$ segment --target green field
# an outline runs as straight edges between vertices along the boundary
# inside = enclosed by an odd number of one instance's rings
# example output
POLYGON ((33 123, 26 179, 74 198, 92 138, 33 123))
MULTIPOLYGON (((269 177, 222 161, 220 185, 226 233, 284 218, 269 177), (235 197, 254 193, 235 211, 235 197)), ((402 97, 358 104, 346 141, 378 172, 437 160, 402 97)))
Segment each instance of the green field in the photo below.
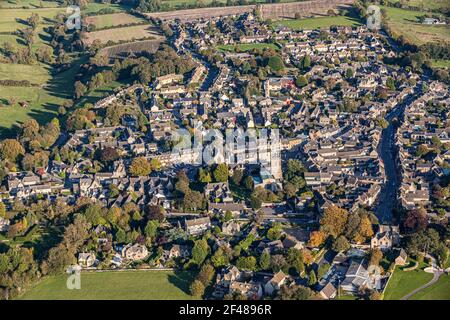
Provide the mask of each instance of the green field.
POLYGON ((450 300, 450 275, 443 274, 438 281, 438 282, 412 296, 409 300, 450 300))
MULTIPOLYGON (((402 4, 403 3, 410 6, 417 7, 423 9, 429 9, 434 10, 444 8, 449 9, 450 7, 450 1, 448 0, 402 0, 402 4)), ((390 0, 390 2, 394 3, 399 2, 399 0, 390 0)))
POLYGON ((403 267, 396 267, 394 272, 390 279, 387 287, 384 294, 384 300, 398 300, 404 296, 411 292, 415 289, 425 284, 430 281, 434 276, 430 273, 426 273, 420 268, 410 271, 402 271, 403 267))
POLYGON ((41 6, 44 8, 55 7, 59 6, 59 3, 55 1, 51 1, 31 0, 0 0, 0 6, 4 8, 21 8, 25 7, 32 8, 40 8, 41 6))
POLYGON ((86 17, 86 23, 95 25, 96 29, 101 29, 115 26, 120 25, 125 25, 127 24, 143 22, 144 20, 127 13, 119 12, 121 13, 107 14, 92 16, 86 17))
POLYGON ((185 271, 181 272, 163 271, 124 271, 120 272, 90 272, 81 274, 81 289, 76 289, 70 290, 66 288, 67 275, 54 276, 46 279, 24 294, 18 299, 25 300, 100 300, 104 299, 111 300, 127 299, 140 300, 189 300, 194 299, 188 292, 192 277, 191 273, 185 271))
POLYGON ((433 42, 438 43, 446 41, 450 41, 450 27, 446 25, 426 25, 419 23, 418 18, 426 14, 427 12, 413 11, 383 6, 381 7, 386 10, 388 19, 387 20, 387 24, 391 30, 392 34, 395 39, 401 35, 404 36, 407 41, 414 44, 419 45, 429 42, 433 42))
POLYGON ((28 65, 12 64, 0 63, 0 79, 21 80, 27 80, 33 84, 37 84, 41 85, 48 81, 51 77, 49 67, 45 65, 28 65))
POLYGON ((251 44, 244 44, 224 45, 220 45, 216 47, 220 50, 223 51, 235 52, 237 47, 239 50, 237 51, 249 51, 255 49, 261 49, 261 50, 269 48, 279 51, 280 49, 276 44, 270 43, 253 43, 251 44))
POLYGON ((450 68, 450 60, 437 60, 435 59, 431 61, 431 63, 432 67, 439 68, 450 68))
POLYGON ((361 21, 357 18, 348 16, 342 16, 330 17, 319 17, 300 19, 283 20, 275 22, 276 25, 286 26, 295 30, 315 29, 320 28, 328 28, 332 26, 356 26, 361 25, 361 21))

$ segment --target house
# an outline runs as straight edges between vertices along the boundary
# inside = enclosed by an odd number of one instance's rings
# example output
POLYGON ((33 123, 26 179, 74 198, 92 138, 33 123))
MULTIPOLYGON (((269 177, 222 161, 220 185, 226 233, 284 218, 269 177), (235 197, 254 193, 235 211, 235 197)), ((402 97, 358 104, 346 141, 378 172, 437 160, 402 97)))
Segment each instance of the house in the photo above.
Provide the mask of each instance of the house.
POLYGON ((319 293, 321 297, 327 300, 336 298, 337 290, 334 285, 330 282, 328 282, 320 291, 319 293))
POLYGON ((383 251, 391 249, 393 247, 398 245, 400 239, 399 230, 398 226, 380 225, 378 231, 371 240, 371 248, 378 248, 383 251))
POLYGON ((180 257, 183 258, 188 258, 190 255, 190 250, 188 246, 175 244, 170 249, 163 252, 163 259, 168 260, 180 257))
POLYGON ((240 223, 234 220, 230 220, 232 221, 224 222, 222 225, 222 233, 226 235, 232 236, 240 232, 240 223))
POLYGON ((281 286, 286 283, 288 276, 285 274, 281 270, 277 273, 265 284, 264 289, 265 294, 269 296, 273 295, 273 293, 279 290, 280 290, 281 286))
POLYGON ((359 260, 353 259, 350 264, 345 275, 345 279, 341 282, 341 287, 344 291, 351 292, 358 292, 359 289, 367 285, 370 281, 369 274, 365 266, 365 260, 363 259, 359 260))
POLYGON ((202 218, 198 218, 187 220, 185 219, 185 227, 186 233, 187 231, 189 235, 197 235, 201 234, 207 230, 211 228, 211 222, 209 217, 200 217, 202 218))
POLYGON ((230 284, 229 291, 230 294, 234 294, 236 293, 247 297, 247 299, 252 300, 256 300, 260 299, 263 295, 263 291, 262 287, 260 283, 248 282, 243 282, 235 281, 230 284))
POLYGON ((149 253, 148 250, 145 245, 141 245, 137 243, 133 245, 129 244, 122 248, 121 253, 122 257, 129 260, 135 261, 142 260, 147 257, 149 253))
POLYGON ((394 261, 395 263, 395 265, 404 266, 406 263, 408 257, 406 253, 402 247, 397 253, 398 254, 394 261))
POLYGON ((0 217, 0 232, 7 231, 8 231, 9 226, 10 222, 9 220, 4 218, 0 217))
POLYGON ((95 264, 96 258, 94 253, 92 252, 88 252, 90 253, 79 253, 78 258, 78 264, 83 267, 91 267, 95 264))

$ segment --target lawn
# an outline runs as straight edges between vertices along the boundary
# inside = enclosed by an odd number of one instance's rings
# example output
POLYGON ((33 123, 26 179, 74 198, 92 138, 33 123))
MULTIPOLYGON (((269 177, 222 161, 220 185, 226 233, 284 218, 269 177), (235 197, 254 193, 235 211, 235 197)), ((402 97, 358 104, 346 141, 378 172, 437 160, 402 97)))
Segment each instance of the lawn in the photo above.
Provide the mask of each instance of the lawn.
POLYGON ((88 45, 92 44, 96 40, 100 40, 101 43, 106 43, 109 41, 117 42, 126 41, 132 41, 152 37, 156 39, 161 37, 158 32, 154 26, 150 24, 141 25, 125 27, 121 28, 109 29, 91 32, 87 33, 84 42, 88 45))
POLYGON ((70 290, 66 288, 67 275, 54 276, 46 279, 24 294, 18 299, 25 300, 100 300, 104 299, 111 300, 127 299, 140 300, 190 300, 194 298, 188 294, 190 284, 192 280, 192 274, 185 271, 181 272, 163 271, 125 271, 119 272, 89 272, 81 274, 81 289, 77 290, 70 290))
POLYGON ((49 67, 45 65, 41 64, 37 65, 28 65, 14 64, 0 63, 0 79, 5 80, 5 79, 14 80, 27 80, 31 83, 41 85, 48 81, 51 77, 49 67))
POLYGON ((4 8, 21 8, 25 7, 34 8, 38 8, 42 5, 43 8, 51 8, 59 6, 59 3, 55 1, 55 2, 51 1, 31 0, 0 0, 0 5, 4 8))
POLYGON ((275 44, 271 43, 253 43, 251 44, 245 44, 225 45, 220 45, 216 47, 220 50, 223 51, 235 52, 237 47, 240 51, 249 51, 255 49, 264 49, 269 48, 273 49, 277 51, 281 49, 275 44))
POLYGON ((438 282, 412 296, 409 300, 450 300, 450 275, 443 274, 438 281, 438 282))
POLYGON ((417 288, 425 284, 431 280, 433 276, 431 273, 426 273, 420 268, 410 271, 403 271, 401 267, 396 267, 394 272, 390 279, 387 287, 384 294, 384 300, 398 300, 412 291, 417 288))
POLYGON ((77 102, 76 106, 79 107, 85 106, 83 105, 87 103, 93 104, 99 100, 113 93, 114 90, 119 87, 123 86, 127 86, 131 84, 132 83, 128 80, 123 80, 125 81, 113 81, 105 85, 94 90, 88 92, 77 102))
POLYGON ((429 42, 441 43, 440 42, 450 41, 450 27, 446 25, 426 25, 419 23, 418 18, 426 14, 426 12, 406 10, 402 9, 383 6, 381 7, 386 10, 388 19, 387 18, 387 23, 393 34, 394 38, 403 35, 407 41, 413 44, 420 45, 429 42))
POLYGON ((321 28, 325 28, 327 29, 332 26, 356 26, 361 25, 361 21, 358 18, 349 16, 336 16, 334 17, 329 16, 325 17, 317 17, 311 18, 297 19, 283 20, 275 22, 275 25, 279 25, 288 27, 297 30, 314 29, 321 28))
POLYGON ((129 14, 121 12, 122 13, 106 14, 86 17, 86 23, 95 25, 96 29, 101 29, 120 25, 124 25, 134 23, 138 23, 144 21, 144 20, 129 14))

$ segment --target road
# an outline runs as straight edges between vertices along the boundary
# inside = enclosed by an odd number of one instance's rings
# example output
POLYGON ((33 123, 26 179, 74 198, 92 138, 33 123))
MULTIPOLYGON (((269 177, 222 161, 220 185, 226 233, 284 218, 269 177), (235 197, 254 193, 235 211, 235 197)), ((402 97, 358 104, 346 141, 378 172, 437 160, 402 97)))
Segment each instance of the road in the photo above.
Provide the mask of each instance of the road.
POLYGON ((395 140, 396 126, 393 120, 402 116, 406 106, 410 104, 416 97, 411 95, 407 97, 392 110, 388 114, 385 119, 387 120, 389 124, 387 128, 382 131, 381 140, 378 147, 378 151, 384 164, 386 180, 378 198, 378 204, 376 210, 376 215, 381 223, 390 224, 392 223, 393 215, 393 210, 397 204, 397 195, 400 185, 400 181, 396 164, 396 153, 395 140))

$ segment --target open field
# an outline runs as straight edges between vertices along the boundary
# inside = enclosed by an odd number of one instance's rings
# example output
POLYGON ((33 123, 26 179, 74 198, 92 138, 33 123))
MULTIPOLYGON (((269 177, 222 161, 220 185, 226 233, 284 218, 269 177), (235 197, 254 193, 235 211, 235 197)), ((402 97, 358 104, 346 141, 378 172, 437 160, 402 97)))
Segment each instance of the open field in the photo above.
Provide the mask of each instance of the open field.
POLYGON ((131 52, 136 53, 144 52, 155 53, 160 46, 164 40, 161 36, 159 39, 151 40, 147 40, 137 41, 111 46, 101 49, 101 52, 106 54, 109 58, 113 59, 118 58, 122 58, 126 56, 131 52))
POLYGON ((110 29, 91 32, 87 33, 86 38, 84 42, 88 45, 92 44, 95 40, 100 40, 103 45, 109 41, 116 42, 137 40, 152 37, 156 39, 161 37, 156 28, 152 25, 148 24, 149 25, 142 25, 110 29))
POLYGON ((438 282, 412 296, 409 300, 450 300, 450 275, 444 275, 439 278, 438 282))
MULTIPOLYGON (((22 87, 0 86, 0 98, 4 100, 16 97, 17 101, 28 101, 29 107, 11 106, 6 106, 0 109, 0 137, 13 135, 16 128, 27 119, 32 118, 36 119, 40 124, 45 123, 52 119, 57 113, 58 108, 65 100, 73 98, 73 85, 79 66, 86 59, 80 59, 75 62, 71 68, 54 76, 44 83, 42 87, 22 87)), ((20 65, 12 65, 12 67, 25 67, 20 65)), ((44 76, 41 75, 43 81, 44 76)))
POLYGON ((421 267, 411 271, 402 271, 403 267, 396 267, 394 272, 389 282, 384 294, 384 300, 398 300, 415 289, 427 283, 433 278, 433 274, 424 272, 421 267))
POLYGON ((429 42, 433 42, 438 43, 446 41, 450 41, 450 27, 446 25, 425 25, 418 22, 418 18, 426 14, 426 12, 414 11, 407 10, 383 6, 382 8, 386 10, 388 19, 387 23, 395 37, 403 35, 407 41, 413 44, 420 45, 429 42))
POLYGON ((107 14, 86 17, 85 22, 90 25, 95 25, 96 29, 101 29, 115 26, 142 22, 144 20, 127 13, 119 12, 121 13, 107 14))
POLYGON ((435 59, 431 61, 432 67, 437 68, 450 68, 450 60, 437 60, 435 59))
POLYGON ((181 300, 189 300, 194 299, 188 293, 188 289, 192 279, 192 275, 188 272, 156 271, 124 271, 120 272, 103 272, 81 273, 81 290, 70 290, 66 288, 67 275, 63 275, 52 277, 46 279, 19 298, 25 300, 77 300, 81 299, 90 300, 98 300, 103 299, 112 300, 125 299, 148 300, 166 300, 170 299, 181 300))
POLYGON ((4 8, 21 8, 26 7, 33 8, 37 8, 41 6, 45 8, 51 7, 55 7, 59 6, 59 3, 55 1, 51 1, 31 0, 0 0, 0 6, 4 8))
MULTIPOLYGON (((423 9, 427 9, 434 10, 443 8, 450 9, 450 1, 446 0, 403 0, 402 2, 407 5, 423 9)), ((390 0, 390 2, 395 3, 399 2, 399 0, 390 0)))
POLYGON ((254 43, 250 44, 245 44, 225 45, 221 45, 217 46, 218 49, 224 51, 235 52, 237 47, 240 51, 249 51, 255 49, 263 49, 270 48, 278 51, 280 49, 276 44, 270 43, 254 43))
POLYGON ((0 63, 0 80, 6 80, 4 79, 15 80, 27 80, 31 83, 41 85, 48 81, 51 77, 49 68, 44 65, 28 65, 14 64, 0 63))
POLYGON ((274 24, 285 26, 291 28, 295 30, 300 30, 321 28, 325 28, 327 29, 332 26, 356 26, 361 25, 362 22, 358 19, 354 17, 344 16, 338 16, 334 17, 318 17, 301 19, 283 20, 277 22, 274 24))
POLYGON ((41 19, 40 24, 45 23, 45 19, 49 19, 51 20, 55 17, 58 12, 65 12, 65 9, 61 8, 45 8, 25 9, 19 8, 21 9, 0 9, 0 32, 13 32, 18 29, 22 29, 27 27, 25 20, 30 17, 32 13, 37 13, 41 19))

